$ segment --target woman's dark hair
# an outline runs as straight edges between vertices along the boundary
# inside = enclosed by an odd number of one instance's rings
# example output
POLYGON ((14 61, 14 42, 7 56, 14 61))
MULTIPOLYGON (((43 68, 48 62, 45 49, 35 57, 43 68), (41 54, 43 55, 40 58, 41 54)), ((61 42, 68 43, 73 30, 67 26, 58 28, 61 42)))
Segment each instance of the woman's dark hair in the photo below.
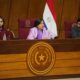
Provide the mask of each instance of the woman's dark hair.
POLYGON ((78 17, 77 22, 80 22, 80 18, 79 19, 78 17))
POLYGON ((36 21, 35 19, 34 26, 35 27, 36 27, 41 23, 42 19, 37 19, 36 21))
POLYGON ((3 24, 2 28, 4 28, 4 22, 5 22, 3 18, 3 17, 0 16, 1 20, 2 18, 3 24))

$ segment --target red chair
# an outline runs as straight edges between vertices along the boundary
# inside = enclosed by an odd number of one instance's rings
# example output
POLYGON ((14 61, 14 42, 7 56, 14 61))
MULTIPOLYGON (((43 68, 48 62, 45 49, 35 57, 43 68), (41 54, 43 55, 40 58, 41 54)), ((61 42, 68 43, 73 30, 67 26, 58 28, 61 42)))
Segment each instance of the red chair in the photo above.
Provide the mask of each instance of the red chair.
POLYGON ((71 28, 73 23, 75 23, 75 21, 65 21, 64 24, 65 36, 65 38, 72 38, 71 28))
POLYGON ((18 26, 19 34, 19 38, 22 39, 26 39, 29 33, 30 28, 33 27, 34 22, 33 18, 32 20, 26 19, 20 19, 18 20, 19 28, 18 26))

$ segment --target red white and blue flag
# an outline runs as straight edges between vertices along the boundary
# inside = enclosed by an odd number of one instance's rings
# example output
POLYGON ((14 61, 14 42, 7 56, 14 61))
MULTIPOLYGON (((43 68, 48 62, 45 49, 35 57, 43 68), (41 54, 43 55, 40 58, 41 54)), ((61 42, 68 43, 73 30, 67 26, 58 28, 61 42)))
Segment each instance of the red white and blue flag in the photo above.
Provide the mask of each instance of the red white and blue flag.
POLYGON ((57 30, 56 19, 56 13, 54 5, 52 0, 47 0, 46 3, 43 15, 43 19, 47 29, 51 32, 52 32, 52 33, 54 37, 58 36, 57 30))

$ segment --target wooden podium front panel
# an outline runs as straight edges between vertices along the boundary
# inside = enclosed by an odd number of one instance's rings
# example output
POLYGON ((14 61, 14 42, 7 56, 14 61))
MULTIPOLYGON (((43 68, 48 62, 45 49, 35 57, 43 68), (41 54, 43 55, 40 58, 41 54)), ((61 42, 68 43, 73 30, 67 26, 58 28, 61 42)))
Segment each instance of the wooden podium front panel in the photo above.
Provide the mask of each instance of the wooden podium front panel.
MULTIPOLYGON (((38 42, 39 41, 32 41, 31 44, 26 45, 29 46, 28 49, 25 44, 27 44, 28 41, 9 41, 7 42, 1 42, 0 45, 1 43, 3 46, 4 47, 8 48, 4 50, 6 51, 1 50, 3 51, 0 50, 0 74, 0 79, 11 78, 27 77, 29 77, 38 76, 36 75, 30 71, 30 70, 27 64, 27 60, 28 50, 30 47, 30 46, 31 46, 38 42), (4 45, 2 44, 4 44, 5 43, 10 45, 4 45), (15 48, 16 46, 18 48, 15 48), (15 47, 13 47, 14 45, 15 47)), ((43 41, 48 43, 54 48, 56 56, 55 63, 53 67, 49 72, 42 76, 57 76, 62 75, 62 76, 66 75, 70 76, 68 75, 80 75, 80 52, 79 50, 80 48, 76 46, 80 46, 80 42, 78 42, 79 40, 74 41, 75 40, 58 40, 56 41, 43 41), (69 45, 69 47, 66 49, 62 47, 62 48, 59 47, 70 44, 72 43, 72 44, 73 45, 69 45), (72 41, 74 42, 74 46, 72 42, 72 41), (70 47, 71 46, 72 46, 72 48, 70 47)), ((2 48, 3 49, 2 47, 0 49, 2 48)))

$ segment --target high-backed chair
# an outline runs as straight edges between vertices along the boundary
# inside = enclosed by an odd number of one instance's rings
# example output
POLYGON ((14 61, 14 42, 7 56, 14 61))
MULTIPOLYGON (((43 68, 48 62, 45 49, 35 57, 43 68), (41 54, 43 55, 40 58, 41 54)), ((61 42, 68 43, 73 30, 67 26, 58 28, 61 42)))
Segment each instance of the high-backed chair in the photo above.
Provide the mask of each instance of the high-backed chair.
POLYGON ((29 33, 30 28, 32 28, 34 23, 34 20, 33 19, 29 20, 31 19, 19 19, 18 21, 19 27, 18 25, 19 34, 19 38, 22 39, 26 39, 29 33))
POLYGON ((64 24, 65 38, 72 38, 71 27, 72 29, 72 24, 76 22, 74 21, 65 21, 64 24))

